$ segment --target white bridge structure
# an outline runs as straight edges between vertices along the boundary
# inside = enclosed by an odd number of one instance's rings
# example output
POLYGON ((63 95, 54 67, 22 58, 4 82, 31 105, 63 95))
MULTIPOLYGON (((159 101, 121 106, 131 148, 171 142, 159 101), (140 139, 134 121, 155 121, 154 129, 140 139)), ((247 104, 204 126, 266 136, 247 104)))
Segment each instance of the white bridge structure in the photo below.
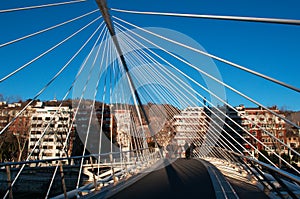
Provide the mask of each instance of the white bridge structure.
MULTIPOLYGON (((0 61, 7 56, 15 57, 10 63, 20 65, 11 67, 0 64, 8 73, 0 72, 0 88, 15 84, 17 94, 18 86, 30 82, 28 89, 31 97, 0 132, 1 137, 29 107, 33 107, 37 99, 46 97, 49 90, 64 94, 58 107, 42 130, 36 142, 28 152, 26 159, 19 162, 0 162, 1 174, 1 198, 127 198, 125 192, 145 179, 145 192, 135 197, 146 198, 151 190, 147 190, 148 182, 146 178, 157 172, 162 172, 166 168, 171 186, 176 175, 185 175, 186 181, 198 182, 196 178, 184 173, 198 173, 200 178, 200 164, 205 167, 213 186, 207 190, 193 182, 194 191, 210 193, 216 198, 248 198, 239 193, 231 179, 257 187, 257 191, 270 198, 300 198, 300 168, 281 157, 282 151, 300 157, 299 152, 289 145, 261 122, 253 120, 230 103, 231 99, 226 97, 227 91, 247 102, 258 107, 277 121, 282 121, 300 132, 300 126, 248 94, 237 85, 231 85, 223 81, 215 62, 258 79, 266 84, 274 85, 299 97, 300 88, 281 81, 219 56, 205 51, 196 41, 181 33, 164 28, 146 28, 127 20, 125 16, 136 17, 158 17, 162 20, 166 19, 191 18, 195 22, 208 19, 212 21, 234 21, 234 23, 249 23, 272 24, 276 26, 300 28, 300 20, 268 18, 191 14, 129 10, 114 8, 113 1, 97 0, 52 1, 19 1, 19 7, 15 2, 3 8, 0 2, 0 21, 22 21, 22 16, 45 17, 44 24, 30 23, 20 26, 18 33, 6 31, 0 35, 10 39, 0 43, 0 61), (48 135, 54 134, 51 124, 59 113, 64 101, 72 99, 72 117, 57 158, 32 158, 48 135), (65 151, 73 138, 74 128, 81 142, 80 155, 66 155, 65 151), (241 124, 241 120, 246 121, 264 134, 276 148, 272 148, 259 138, 248 128, 241 124), (88 11, 72 18, 67 9, 74 7, 81 7, 88 11), (180 148, 176 139, 176 128, 181 130, 181 143, 180 148), (70 15, 68 20, 58 22, 60 15, 70 15), (188 112, 193 107, 197 107, 192 115, 184 115, 184 109, 188 112), (32 195, 28 192, 38 189, 38 194, 32 195), (35 74, 36 78, 32 81, 30 74, 35 74), (48 38, 55 34, 57 38, 48 38), (118 119, 113 115, 118 112, 118 119), (126 126, 120 129, 117 125, 126 126), (259 147, 270 153, 265 153, 259 147), (185 159, 189 154, 191 159, 185 159)), ((169 192, 177 193, 175 184, 169 192)), ((175 198, 182 197, 178 194, 175 198)))

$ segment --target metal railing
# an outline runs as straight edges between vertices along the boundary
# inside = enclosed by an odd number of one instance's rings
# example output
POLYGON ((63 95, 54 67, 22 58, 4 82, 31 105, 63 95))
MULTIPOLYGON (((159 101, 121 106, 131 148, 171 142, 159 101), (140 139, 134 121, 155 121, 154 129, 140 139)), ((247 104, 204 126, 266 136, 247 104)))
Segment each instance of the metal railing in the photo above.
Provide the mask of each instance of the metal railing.
MULTIPOLYGON (((248 174, 250 176, 257 181, 261 188, 265 193, 271 197, 282 198, 291 198, 296 199, 300 198, 300 176, 298 176, 260 161, 253 157, 247 156, 231 151, 218 147, 213 147, 215 150, 220 152, 220 154, 224 154, 223 159, 221 156, 201 157, 201 158, 205 159, 213 164, 216 164, 216 162, 220 162, 223 164, 216 165, 221 171, 224 170, 224 167, 228 166, 228 171, 231 168, 242 175, 242 171, 246 171, 248 174)), ((227 172, 223 172, 225 176, 227 172)))
MULTIPOLYGON (((100 154, 91 154, 83 156, 77 156, 36 160, 17 162, 10 162, 0 163, 0 169, 3 170, 2 174, 6 173, 7 177, 7 184, 5 192, 13 193, 13 188, 12 183, 16 175, 12 174, 11 168, 13 172, 18 172, 18 168, 26 164, 26 168, 34 170, 38 169, 49 168, 50 173, 55 166, 59 167, 62 189, 64 193, 55 197, 56 198, 66 198, 79 197, 83 195, 94 191, 98 191, 102 188, 112 186, 118 182, 131 176, 134 176, 142 170, 156 163, 160 156, 157 149, 152 151, 147 148, 116 152, 111 152, 100 154), (67 192, 64 172, 69 169, 80 166, 80 160, 84 158, 83 173, 88 177, 87 184, 67 192), (108 168, 103 172, 97 173, 97 169, 108 168), (98 160, 102 160, 99 163, 98 160), (47 162, 49 166, 46 166, 47 162)), ((51 178, 45 180, 51 181, 51 178)))

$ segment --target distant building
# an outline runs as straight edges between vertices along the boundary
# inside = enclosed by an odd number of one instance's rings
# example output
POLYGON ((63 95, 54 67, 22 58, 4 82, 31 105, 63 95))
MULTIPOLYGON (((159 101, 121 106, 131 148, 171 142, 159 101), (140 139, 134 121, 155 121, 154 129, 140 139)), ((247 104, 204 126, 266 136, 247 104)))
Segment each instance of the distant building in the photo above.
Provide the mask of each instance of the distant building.
MULTIPOLYGON (((242 126, 267 147, 265 147, 248 134, 244 134, 244 138, 250 142, 257 150, 275 151, 278 153, 287 153, 287 149, 278 142, 271 138, 271 136, 267 134, 264 130, 270 133, 283 142, 287 144, 286 133, 286 125, 285 121, 266 110, 260 107, 254 108, 247 108, 243 106, 239 107, 239 113, 242 119, 242 126)), ((272 111, 284 117, 284 115, 278 110, 276 106, 268 108, 272 111)), ((245 144, 245 147, 254 153, 254 149, 251 148, 249 144, 245 144)))
POLYGON ((185 147, 188 143, 189 146, 192 142, 196 145, 200 146, 203 141, 204 138, 208 127, 207 124, 207 119, 205 115, 204 108, 202 107, 189 107, 185 109, 178 115, 175 115, 174 118, 173 126, 176 134, 174 138, 176 142, 178 147, 179 153, 183 153, 185 151, 185 147))
POLYGON ((96 117, 99 124, 102 129, 102 131, 113 144, 116 144, 117 142, 116 137, 117 139, 117 130, 116 119, 112 111, 112 107, 109 105, 103 105, 105 106, 99 105, 98 109, 97 107, 96 110, 96 117))
POLYGON ((72 110, 67 106, 62 107, 52 106, 40 106, 36 108, 35 107, 35 111, 32 115, 31 120, 31 126, 29 140, 28 149, 29 153, 33 152, 30 159, 35 160, 44 159, 48 159, 60 157, 66 157, 71 155, 71 149, 72 143, 67 143, 65 150, 63 150, 64 143, 66 142, 67 135, 70 130, 72 130, 71 124, 72 116, 72 110))
MULTIPOLYGON (((245 142, 242 138, 243 136, 247 136, 245 132, 241 129, 242 123, 242 119, 241 115, 244 114, 244 107, 235 107, 236 110, 226 105, 224 113, 226 113, 225 123, 223 124, 221 123, 223 127, 222 137, 222 141, 223 141, 233 150, 236 151, 244 152, 244 148, 245 142)), ((225 144, 222 142, 221 144, 220 138, 219 140, 220 144, 217 145, 221 146, 225 144)))
POLYGON ((132 129, 131 130, 132 120, 131 116, 132 118, 131 111, 129 110, 125 110, 114 110, 114 115, 116 119, 117 133, 116 139, 118 144, 122 149, 123 150, 129 150, 130 148, 131 133, 132 129))
MULTIPOLYGON (((292 125, 288 124, 287 125, 287 144, 291 147, 295 149, 298 148, 300 148, 300 129, 292 125)), ((286 112, 287 118, 288 119, 295 124, 299 126, 300 126, 300 111, 296 111, 298 112, 286 112)))
POLYGON ((164 147, 168 145, 174 137, 175 135, 175 131, 173 125, 173 120, 169 121, 166 121, 163 127, 155 136, 156 140, 159 145, 164 147))
POLYGON ((7 103, 5 102, 0 102, 0 130, 1 130, 8 124, 9 120, 9 116, 7 108, 7 103))
MULTIPOLYGON (((297 129, 299 128, 293 126, 289 126, 286 137, 287 137, 287 145, 291 147, 293 149, 299 152, 300 146, 300 129, 297 129)), ((300 166, 300 157, 295 154, 295 153, 290 150, 289 151, 289 155, 291 159, 292 163, 298 164, 297 165, 299 168, 300 166)), ((294 123, 299 126, 300 126, 300 119, 299 117, 300 113, 298 112, 292 114, 296 114, 299 116, 296 118, 291 118, 293 123, 294 123)))
POLYGON ((294 128, 294 131, 288 131, 286 136, 287 140, 287 145, 294 149, 299 148, 300 148, 300 129, 298 129, 294 128))

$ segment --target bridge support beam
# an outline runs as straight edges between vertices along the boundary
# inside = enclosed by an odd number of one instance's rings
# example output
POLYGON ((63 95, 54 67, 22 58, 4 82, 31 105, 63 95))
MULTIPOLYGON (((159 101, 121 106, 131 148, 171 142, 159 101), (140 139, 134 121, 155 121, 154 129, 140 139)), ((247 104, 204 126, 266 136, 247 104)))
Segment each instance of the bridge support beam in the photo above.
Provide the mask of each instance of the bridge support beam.
MULTIPOLYGON (((113 41, 122 64, 126 73, 127 79, 128 77, 129 84, 134 93, 134 95, 142 111, 142 113, 149 128, 149 130, 151 134, 152 135, 156 145, 157 147, 157 142, 154 135, 155 135, 150 125, 148 124, 150 124, 149 120, 142 103, 139 95, 136 89, 129 71, 126 61, 117 38, 115 32, 111 19, 108 9, 107 5, 106 0, 96 0, 96 2, 101 12, 105 22, 113 41)), ((162 156, 162 155, 160 151, 159 151, 161 158, 162 156)))

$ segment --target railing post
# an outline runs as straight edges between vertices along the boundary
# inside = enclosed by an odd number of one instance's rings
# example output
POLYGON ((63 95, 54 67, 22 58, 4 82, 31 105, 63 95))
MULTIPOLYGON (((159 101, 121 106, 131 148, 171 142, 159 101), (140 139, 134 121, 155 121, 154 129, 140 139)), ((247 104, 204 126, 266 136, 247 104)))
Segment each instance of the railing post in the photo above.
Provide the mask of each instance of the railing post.
POLYGON ((62 162, 60 160, 59 164, 60 168, 61 181, 64 194, 65 199, 68 199, 66 187, 64 175, 62 162))
MULTIPOLYGON (((254 175, 261 184, 267 189, 268 189, 268 187, 264 182, 259 176, 260 175, 258 175, 254 172, 252 170, 245 160, 243 160, 240 156, 239 160, 240 158, 240 162, 242 162, 242 163, 248 170, 249 171, 245 170, 251 175, 254 175)), ((252 165, 251 162, 250 164, 252 165)))
POLYGON ((293 199, 297 199, 298 198, 288 187, 280 178, 280 177, 277 176, 276 173, 270 170, 269 171, 270 173, 276 180, 281 186, 283 188, 284 188, 293 199))
POLYGON ((112 174, 112 178, 114 182, 115 185, 117 182, 114 169, 114 164, 113 166, 114 162, 114 161, 112 153, 111 152, 109 157, 110 157, 111 166, 112 174))
POLYGON ((92 166, 93 179, 95 190, 100 190, 98 188, 96 179, 94 171, 93 162, 92 158, 90 155, 91 168, 92 166))
POLYGON ((9 199, 13 199, 13 195, 12 188, 11 183, 12 185, 11 178, 10 165, 6 165, 7 180, 8 184, 9 194, 9 199))
POLYGON ((269 181, 265 176, 261 170, 255 166, 253 162, 250 160, 249 162, 253 168, 257 171, 260 176, 261 174, 261 176, 266 183, 272 187, 272 191, 273 190, 278 194, 280 198, 285 199, 285 198, 280 191, 276 188, 272 182, 269 182, 269 181))

